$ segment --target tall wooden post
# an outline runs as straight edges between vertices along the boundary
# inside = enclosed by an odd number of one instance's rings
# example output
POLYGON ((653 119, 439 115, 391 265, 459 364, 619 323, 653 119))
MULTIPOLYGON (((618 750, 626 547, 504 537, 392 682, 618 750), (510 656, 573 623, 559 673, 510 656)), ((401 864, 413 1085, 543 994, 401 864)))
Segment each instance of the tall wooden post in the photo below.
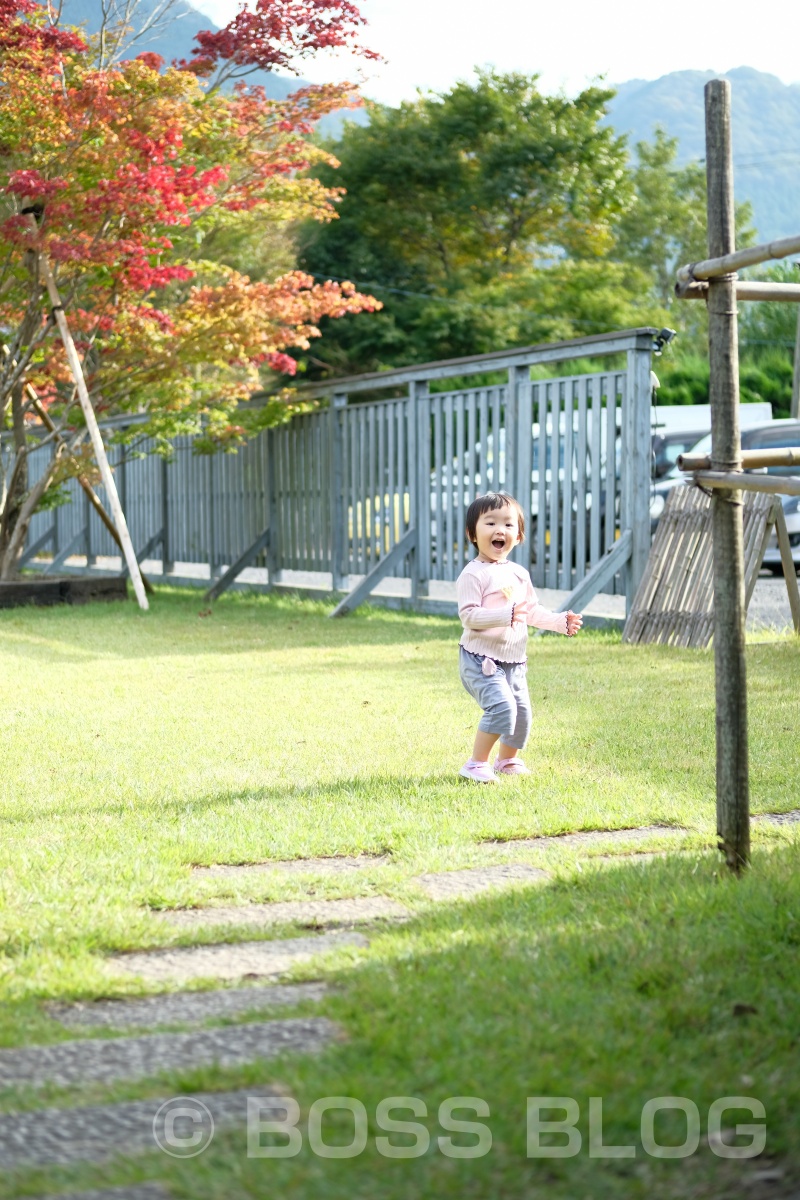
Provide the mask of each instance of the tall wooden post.
MULTIPOLYGON (((715 489, 711 502, 714 564, 715 612, 714 639, 716 688, 717 830, 728 867, 737 873, 748 863, 750 850, 747 718, 746 701, 745 621, 742 494, 740 490, 715 489)), ((735 273, 709 279, 708 292, 712 469, 719 471, 740 471, 742 466, 739 421, 738 341, 735 273)), ((708 236, 709 258, 720 257, 735 250, 734 202, 731 139, 731 88, 728 80, 712 80, 705 86, 708 236)))

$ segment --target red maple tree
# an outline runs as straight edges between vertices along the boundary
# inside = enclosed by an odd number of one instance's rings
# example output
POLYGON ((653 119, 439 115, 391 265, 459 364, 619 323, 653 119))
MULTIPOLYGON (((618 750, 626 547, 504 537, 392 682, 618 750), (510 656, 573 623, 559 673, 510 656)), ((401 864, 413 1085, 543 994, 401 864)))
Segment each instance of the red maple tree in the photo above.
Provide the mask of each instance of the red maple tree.
POLYGON ((6 344, 0 364, 0 429, 11 427, 13 451, 7 458, 0 508, 0 579, 13 572, 31 516, 55 480, 86 466, 80 452, 84 437, 70 374, 44 298, 40 267, 42 254, 52 262, 95 407, 100 414, 138 413, 137 436, 152 435, 164 445, 179 432, 201 433, 205 448, 227 446, 293 410, 291 393, 279 403, 239 412, 238 404, 261 386, 264 367, 290 376, 297 367, 290 351, 319 335, 319 319, 380 307, 349 284, 319 283, 299 271, 259 282, 223 263, 202 258, 203 242, 216 230, 285 226, 301 217, 332 218, 337 195, 303 172, 326 155, 307 137, 323 114, 353 102, 351 85, 302 88, 282 102, 268 99, 263 89, 238 82, 232 93, 219 87, 226 74, 291 63, 320 49, 354 44, 362 19, 355 6, 342 0, 261 0, 217 33, 199 33, 197 55, 167 69, 154 53, 100 69, 92 42, 51 22, 46 11, 32 0, 0 0, 0 316, 6 344), (34 391, 57 428, 43 439, 55 445, 52 466, 31 485, 26 467, 38 419, 34 391))

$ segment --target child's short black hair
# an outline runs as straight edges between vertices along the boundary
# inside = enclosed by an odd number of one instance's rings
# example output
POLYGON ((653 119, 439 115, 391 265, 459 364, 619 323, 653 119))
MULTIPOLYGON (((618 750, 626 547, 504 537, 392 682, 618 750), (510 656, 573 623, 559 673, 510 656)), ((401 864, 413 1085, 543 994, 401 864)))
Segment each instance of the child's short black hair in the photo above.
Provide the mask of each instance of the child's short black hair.
POLYGON ((517 511, 520 544, 524 541, 525 529, 524 514, 518 501, 508 493, 500 492, 490 492, 476 498, 469 506, 466 516, 466 530, 469 541, 474 545, 476 544, 476 532, 477 522, 480 516, 487 512, 496 510, 506 505, 511 507, 517 511))

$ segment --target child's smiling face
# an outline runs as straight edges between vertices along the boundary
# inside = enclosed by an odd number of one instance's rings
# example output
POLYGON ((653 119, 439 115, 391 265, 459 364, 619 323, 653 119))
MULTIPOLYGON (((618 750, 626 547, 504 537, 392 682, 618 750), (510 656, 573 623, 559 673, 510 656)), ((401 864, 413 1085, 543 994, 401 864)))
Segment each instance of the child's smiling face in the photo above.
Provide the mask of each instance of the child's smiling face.
POLYGON ((504 561, 509 553, 520 542, 518 511, 510 505, 504 505, 499 508, 487 511, 478 517, 475 530, 476 545, 480 556, 486 561, 495 562, 504 561))

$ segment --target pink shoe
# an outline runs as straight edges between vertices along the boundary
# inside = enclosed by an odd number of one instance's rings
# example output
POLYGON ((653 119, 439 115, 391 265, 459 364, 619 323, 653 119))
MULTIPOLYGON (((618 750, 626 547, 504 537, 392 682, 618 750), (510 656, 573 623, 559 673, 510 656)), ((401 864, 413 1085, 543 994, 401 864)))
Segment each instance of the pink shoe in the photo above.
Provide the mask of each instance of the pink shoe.
POLYGON ((496 780, 490 764, 486 761, 480 762, 470 759, 460 770, 459 775, 480 783, 495 783, 496 780))
POLYGON ((517 757, 502 759, 498 758, 495 763, 495 772, 508 775, 521 775, 530 774, 530 771, 521 759, 517 757))

